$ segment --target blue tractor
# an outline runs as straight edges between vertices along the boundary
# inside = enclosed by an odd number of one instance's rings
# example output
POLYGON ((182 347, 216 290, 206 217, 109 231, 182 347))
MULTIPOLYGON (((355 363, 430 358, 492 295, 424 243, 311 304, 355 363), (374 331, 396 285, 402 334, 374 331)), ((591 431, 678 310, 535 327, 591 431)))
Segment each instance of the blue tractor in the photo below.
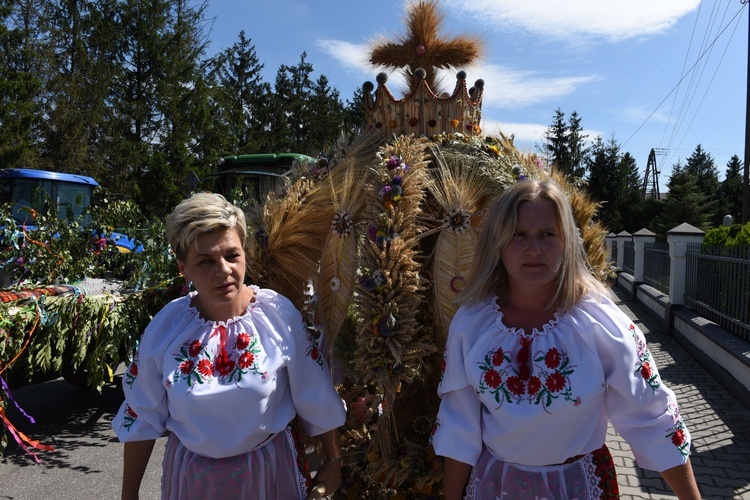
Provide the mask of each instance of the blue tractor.
MULTIPOLYGON (((53 203, 56 208, 58 216, 61 220, 76 220, 83 228, 91 225, 91 217, 86 210, 92 203, 94 188, 100 185, 93 178, 82 175, 30 169, 0 169, 0 203, 10 203, 12 216, 18 226, 25 226, 27 230, 35 229, 34 213, 45 214, 49 212, 53 203)), ((141 251, 142 247, 137 241, 120 233, 113 232, 102 236, 112 241, 121 252, 141 251)))

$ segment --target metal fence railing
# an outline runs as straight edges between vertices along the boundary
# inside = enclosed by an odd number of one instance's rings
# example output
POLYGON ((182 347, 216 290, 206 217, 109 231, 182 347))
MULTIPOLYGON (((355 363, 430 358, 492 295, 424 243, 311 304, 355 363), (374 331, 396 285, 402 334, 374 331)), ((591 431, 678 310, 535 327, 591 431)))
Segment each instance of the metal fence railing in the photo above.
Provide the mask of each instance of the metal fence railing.
POLYGON ((689 244, 686 256, 686 274, 685 305, 697 313, 745 339, 750 340, 750 247, 746 246, 738 247, 689 244))
POLYGON ((665 294, 669 295, 670 268, 669 245, 664 242, 655 242, 644 244, 644 264, 643 281, 648 285, 665 294))
POLYGON ((623 270, 630 274, 634 274, 635 260, 635 245, 633 241, 625 241, 623 247, 623 270))

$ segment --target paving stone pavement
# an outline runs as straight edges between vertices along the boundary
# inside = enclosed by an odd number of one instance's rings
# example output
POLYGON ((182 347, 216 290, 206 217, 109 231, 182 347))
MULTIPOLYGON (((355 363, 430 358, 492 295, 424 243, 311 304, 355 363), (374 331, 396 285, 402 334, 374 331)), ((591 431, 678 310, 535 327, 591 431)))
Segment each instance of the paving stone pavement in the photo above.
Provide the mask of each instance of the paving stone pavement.
MULTIPOLYGON (((629 301, 627 292, 614 286, 618 305, 635 323, 643 332, 663 380, 676 394, 682 417, 692 436, 691 461, 703 499, 737 499, 750 500, 750 409, 739 402, 687 351, 671 336, 667 335, 660 322, 637 303, 629 301)), ((610 426, 607 443, 617 465, 618 479, 622 499, 677 499, 658 473, 638 467, 629 446, 610 426)))
MULTIPOLYGON (((55 452, 42 453, 43 463, 37 464, 11 441, 5 456, 0 456, 0 500, 97 500, 119 497, 122 448, 111 429, 110 422, 122 399, 119 383, 107 385, 101 394, 86 394, 59 379, 13 391, 20 407, 36 418, 36 424, 31 424, 12 404, 8 411, 9 417, 29 436, 55 446, 55 452)), ((750 409, 740 403, 672 337, 667 335, 657 320, 637 304, 629 301, 625 292, 615 287, 616 302, 644 333, 663 380, 677 395, 683 417, 693 436, 692 463, 704 499, 750 499, 750 409)), ((628 444, 610 428, 607 443, 617 464, 621 498, 628 500, 676 498, 659 474, 638 467, 628 444)), ((141 489, 141 500, 158 500, 163 446, 161 441, 156 446, 141 489)))

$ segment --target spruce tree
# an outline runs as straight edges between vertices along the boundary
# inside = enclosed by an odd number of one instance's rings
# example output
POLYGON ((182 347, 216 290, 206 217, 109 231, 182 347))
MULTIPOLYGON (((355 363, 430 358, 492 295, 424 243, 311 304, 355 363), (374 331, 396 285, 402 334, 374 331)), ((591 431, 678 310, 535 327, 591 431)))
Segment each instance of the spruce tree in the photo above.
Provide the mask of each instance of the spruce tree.
POLYGON ((45 166, 40 157, 40 145, 43 141, 40 130, 43 120, 42 104, 44 100, 44 75, 47 74, 42 54, 41 12, 43 11, 43 0, 29 0, 22 2, 11 0, 0 0, 0 164, 4 168, 41 168, 45 166))
POLYGON ((714 225, 718 226, 722 223, 725 215, 731 215, 736 223, 740 223, 741 219, 743 188, 743 163, 737 155, 733 155, 726 166, 725 179, 721 182, 717 191, 718 204, 717 211, 717 216, 714 221, 714 225))
POLYGON ((665 238, 668 231, 683 223, 687 223, 705 231, 710 228, 712 211, 706 209, 711 205, 705 193, 700 189, 697 177, 686 167, 682 167, 679 163, 674 166, 668 185, 669 192, 663 205, 663 210, 654 222, 654 230, 661 238, 665 238))
POLYGON ((587 152, 585 141, 588 136, 583 134, 583 129, 581 125, 581 118, 576 111, 571 114, 566 124, 565 119, 565 114, 557 107, 552 123, 545 133, 544 137, 546 141, 543 146, 548 162, 567 177, 576 180, 583 178, 586 172, 585 163, 587 152))
POLYGON ((309 105, 309 132, 305 149, 314 152, 324 153, 334 146, 343 130, 344 118, 344 108, 339 97, 339 91, 330 87, 328 79, 325 75, 320 75, 313 85, 309 105))
POLYGON ((47 83, 47 93, 44 128, 44 149, 53 169, 67 172, 87 174, 105 182, 108 175, 106 143, 101 140, 102 123, 107 118, 107 104, 111 83, 117 72, 115 52, 117 40, 115 29, 116 4, 113 0, 84 1, 80 0, 68 0, 48 3, 49 38, 48 45, 50 65, 54 68, 47 83))
POLYGON ((261 75, 264 65, 260 63, 254 46, 249 38, 241 30, 238 41, 229 48, 219 54, 209 63, 216 107, 219 111, 219 121, 217 125, 225 130, 225 136, 222 145, 226 155, 258 153, 262 153, 266 141, 263 135, 267 134, 268 109, 271 92, 270 85, 264 82, 261 75))

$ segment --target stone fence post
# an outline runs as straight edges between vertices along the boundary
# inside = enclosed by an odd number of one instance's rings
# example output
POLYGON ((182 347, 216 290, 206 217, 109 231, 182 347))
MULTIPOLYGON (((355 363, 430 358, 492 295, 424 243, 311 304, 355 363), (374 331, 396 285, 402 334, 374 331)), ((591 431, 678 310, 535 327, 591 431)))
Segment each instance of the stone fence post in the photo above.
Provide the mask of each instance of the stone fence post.
POLYGON ((634 283, 643 283, 645 255, 645 244, 655 242, 656 238, 656 234, 644 228, 633 234, 635 257, 634 262, 634 283))
POLYGON ((608 261, 612 262, 613 249, 616 244, 616 235, 613 233, 608 233, 605 238, 607 251, 607 255, 608 261))
POLYGON ((617 255, 616 267, 621 270, 623 269, 624 245, 625 241, 629 241, 633 238, 630 233, 626 231, 622 231, 616 235, 616 239, 618 248, 617 255))
POLYGON ((684 305, 685 301, 684 299, 686 283, 686 255, 688 243, 702 243, 704 238, 705 232, 687 223, 683 223, 667 232, 667 238, 669 246, 670 268, 669 301, 671 306, 680 305, 684 305))

